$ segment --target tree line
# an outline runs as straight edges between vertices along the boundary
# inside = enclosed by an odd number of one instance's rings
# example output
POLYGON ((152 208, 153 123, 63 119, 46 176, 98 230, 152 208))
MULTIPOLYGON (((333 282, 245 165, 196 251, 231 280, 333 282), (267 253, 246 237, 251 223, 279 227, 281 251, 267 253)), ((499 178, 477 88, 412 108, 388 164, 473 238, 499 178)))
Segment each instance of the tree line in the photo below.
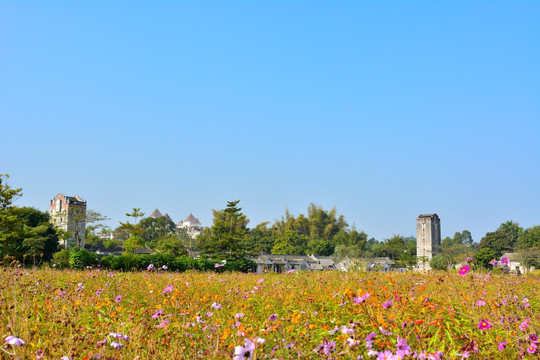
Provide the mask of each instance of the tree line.
MULTIPOLYGON (((379 241, 348 224, 344 216, 338 213, 335 207, 328 211, 313 203, 308 206, 305 214, 293 215, 287 209, 281 218, 272 222, 262 222, 252 228, 248 228, 249 220, 236 200, 228 202, 224 209, 213 211, 213 224, 203 229, 197 237, 193 237, 184 229, 178 229, 169 217, 146 217, 139 207, 126 214, 127 220, 112 230, 101 223, 108 218, 95 211, 89 209, 85 237, 85 245, 89 250, 106 249, 133 255, 140 249, 156 254, 170 255, 175 258, 196 254, 208 259, 234 261, 262 253, 289 255, 307 255, 330 256, 338 261, 347 257, 356 258, 387 257, 398 263, 409 266, 416 264, 416 239, 411 236, 394 235, 390 238, 379 241)), ((81 237, 56 228, 50 223, 49 214, 34 208, 13 206, 13 202, 22 196, 22 189, 10 187, 7 183, 8 175, 0 175, 0 258, 4 264, 16 261, 37 264, 57 259, 66 259, 66 253, 60 254, 59 241, 71 237, 81 237)), ((525 229, 509 220, 493 232, 489 232, 478 242, 474 242, 469 231, 456 232, 453 237, 446 237, 442 242, 441 252, 432 259, 432 267, 441 269, 450 267, 473 255, 479 265, 487 266, 492 259, 500 257, 504 252, 517 252, 526 266, 540 266, 540 225, 525 229)))

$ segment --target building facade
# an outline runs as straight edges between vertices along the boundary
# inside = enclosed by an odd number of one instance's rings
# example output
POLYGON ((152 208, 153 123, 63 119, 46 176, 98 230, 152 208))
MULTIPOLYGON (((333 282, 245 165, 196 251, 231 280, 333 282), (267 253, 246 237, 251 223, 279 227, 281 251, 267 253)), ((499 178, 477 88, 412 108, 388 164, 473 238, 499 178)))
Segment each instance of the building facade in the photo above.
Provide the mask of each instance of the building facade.
POLYGON ((423 214, 419 215, 416 221, 417 233, 417 266, 418 270, 423 271, 431 270, 430 261, 434 255, 440 253, 441 249, 441 234, 440 219, 438 215, 434 213, 435 214, 423 214))
POLYGON ((74 197, 62 195, 60 192, 55 198, 51 200, 49 208, 50 220, 56 227, 68 232, 67 236, 59 241, 64 249, 76 248, 84 248, 85 233, 86 225, 86 216, 87 202, 77 195, 74 197))

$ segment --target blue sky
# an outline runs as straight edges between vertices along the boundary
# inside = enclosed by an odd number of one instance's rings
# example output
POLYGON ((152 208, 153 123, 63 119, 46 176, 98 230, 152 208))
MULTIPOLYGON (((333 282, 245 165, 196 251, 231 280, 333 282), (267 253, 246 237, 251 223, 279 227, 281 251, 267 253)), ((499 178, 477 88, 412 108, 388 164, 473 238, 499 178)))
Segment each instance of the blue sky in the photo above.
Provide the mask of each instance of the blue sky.
POLYGON ((534 1, 415 2, 311 1, 79 1, 0 1, 0 173, 9 173, 11 186, 22 187, 24 196, 15 204, 47 209, 49 201, 58 193, 85 197, 89 207, 111 217, 112 228, 135 206, 150 214, 156 207, 177 221, 192 213, 206 225, 212 225, 212 209, 224 208, 227 201, 239 199, 251 225, 280 218, 287 208, 294 214, 304 213, 311 202, 344 214, 350 224, 380 240, 396 234, 414 235, 417 214, 438 212, 444 237, 468 228, 476 241, 508 219, 527 227, 540 224, 540 2, 534 1))

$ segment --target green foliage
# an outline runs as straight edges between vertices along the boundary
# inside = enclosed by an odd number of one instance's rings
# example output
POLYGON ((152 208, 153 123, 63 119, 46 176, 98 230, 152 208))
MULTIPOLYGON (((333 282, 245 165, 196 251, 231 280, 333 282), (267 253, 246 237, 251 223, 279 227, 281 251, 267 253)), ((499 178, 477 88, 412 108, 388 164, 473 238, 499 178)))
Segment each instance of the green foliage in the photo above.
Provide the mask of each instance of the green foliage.
POLYGON ((492 259, 497 259, 500 257, 495 250, 490 248, 484 247, 474 254, 475 262, 477 265, 485 268, 489 268, 491 267, 490 262, 492 259))
POLYGON ((184 242, 188 240, 184 232, 184 236, 177 234, 171 234, 164 238, 159 240, 155 248, 160 252, 172 255, 176 257, 183 255, 187 255, 187 251, 184 242))
POLYGON ((98 264, 98 258, 96 254, 89 251, 85 249, 77 250, 69 252, 69 266, 74 269, 83 269, 89 266, 93 266, 98 264))
POLYGON ((175 224, 170 218, 163 216, 155 218, 149 217, 141 220, 138 225, 141 230, 140 236, 144 239, 144 243, 150 247, 155 248, 159 241, 167 237, 175 232, 176 228, 175 224))
POLYGON ((432 268, 438 270, 446 270, 448 269, 448 265, 447 260, 443 255, 439 254, 433 256, 430 262, 431 269, 432 268))
POLYGON ((54 253, 53 258, 53 266, 54 264, 56 268, 62 269, 69 268, 70 266, 70 251, 66 249, 61 250, 61 251, 54 253))
POLYGON ((123 247, 125 251, 134 253, 137 248, 141 248, 144 247, 144 241, 140 236, 134 235, 133 235, 124 242, 123 247))
POLYGON ((305 255, 305 252, 309 238, 306 234, 300 234, 293 230, 286 230, 284 234, 281 237, 277 238, 272 249, 272 254, 291 255, 305 255))
POLYGON ((244 257, 248 254, 248 249, 246 245, 248 231, 247 226, 249 221, 238 206, 239 201, 228 201, 226 209, 218 211, 213 210, 214 216, 214 221, 211 230, 211 241, 205 244, 203 251, 208 257, 231 260, 238 259, 244 257))
POLYGON ((500 257, 504 253, 513 251, 514 246, 517 241, 523 230, 518 224, 511 221, 507 221, 500 226, 495 232, 488 232, 481 241, 479 246, 480 250, 485 248, 489 248, 495 251, 496 257, 500 257))
POLYGON ((538 225, 524 230, 518 237, 517 241, 515 245, 516 250, 520 250, 535 247, 540 247, 540 226, 538 225))

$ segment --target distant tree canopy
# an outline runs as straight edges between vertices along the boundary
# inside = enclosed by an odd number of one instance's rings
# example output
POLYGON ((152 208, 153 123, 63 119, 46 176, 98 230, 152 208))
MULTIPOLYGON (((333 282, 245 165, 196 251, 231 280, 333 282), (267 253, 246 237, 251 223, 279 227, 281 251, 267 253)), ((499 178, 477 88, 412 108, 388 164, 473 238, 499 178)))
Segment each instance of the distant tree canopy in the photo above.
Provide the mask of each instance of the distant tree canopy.
POLYGON ((13 189, 7 183, 8 175, 0 175, 0 261, 9 261, 8 259, 24 261, 25 257, 29 257, 34 265, 43 261, 49 261, 58 249, 59 238, 57 232, 53 226, 49 221, 49 214, 30 207, 19 207, 13 206, 13 202, 22 195, 22 189, 13 189))

